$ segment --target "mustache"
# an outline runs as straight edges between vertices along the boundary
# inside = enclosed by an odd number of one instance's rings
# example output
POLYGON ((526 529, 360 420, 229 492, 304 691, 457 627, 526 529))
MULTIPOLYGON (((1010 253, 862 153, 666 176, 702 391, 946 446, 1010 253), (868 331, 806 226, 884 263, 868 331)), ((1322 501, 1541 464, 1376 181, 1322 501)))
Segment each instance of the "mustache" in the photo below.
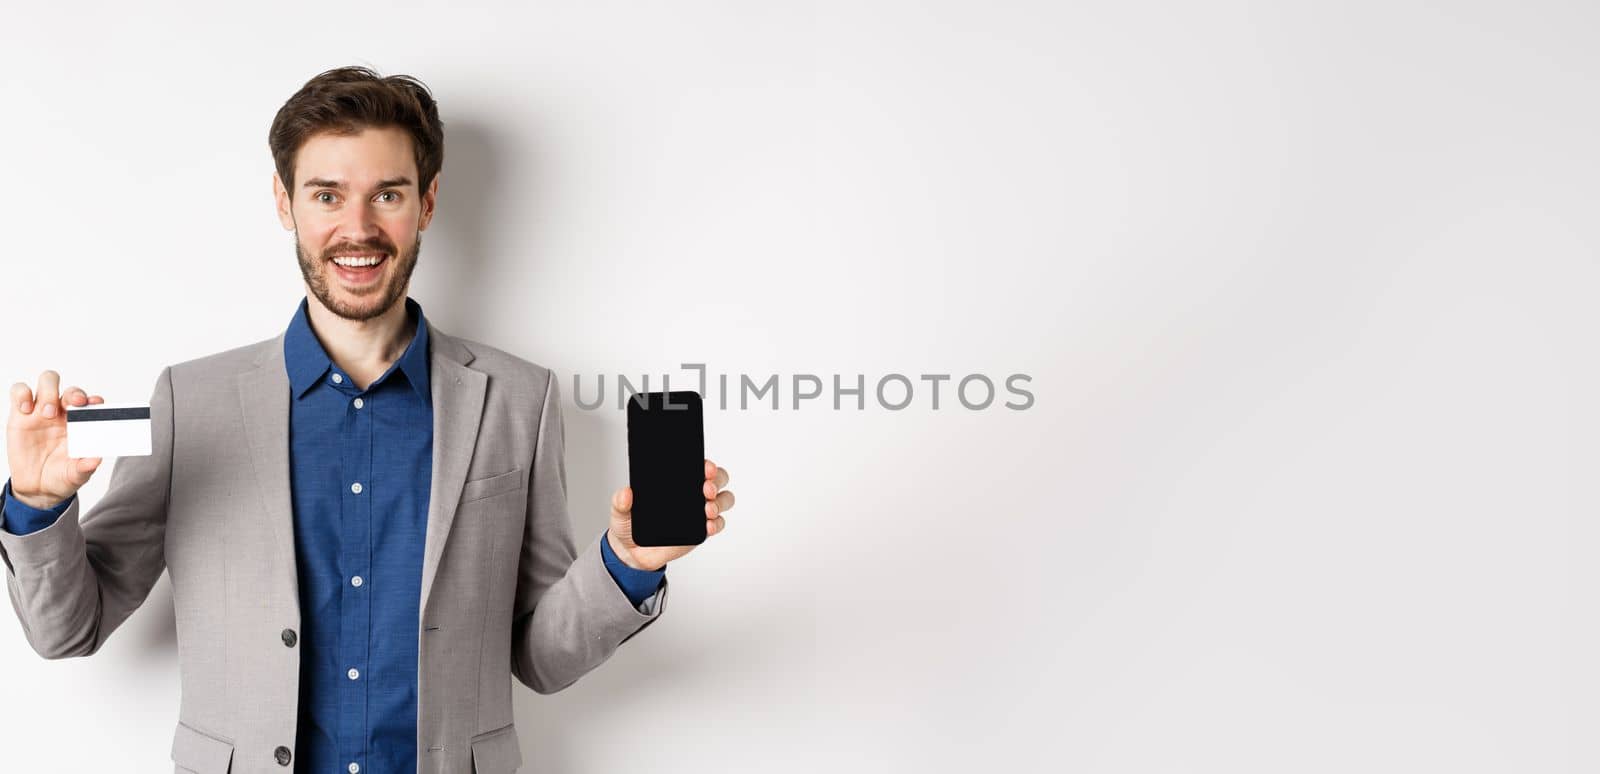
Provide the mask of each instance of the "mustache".
POLYGON ((389 255, 396 255, 395 247, 384 240, 369 240, 361 244, 347 243, 334 246, 324 250, 321 257, 326 260, 339 255, 356 254, 363 254, 379 252, 389 255))

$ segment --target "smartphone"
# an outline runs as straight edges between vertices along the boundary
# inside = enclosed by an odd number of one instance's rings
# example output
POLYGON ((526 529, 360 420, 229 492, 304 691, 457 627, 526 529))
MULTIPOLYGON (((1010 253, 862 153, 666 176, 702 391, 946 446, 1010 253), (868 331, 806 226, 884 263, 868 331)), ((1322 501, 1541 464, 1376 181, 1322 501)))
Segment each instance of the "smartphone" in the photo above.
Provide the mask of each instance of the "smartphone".
POLYGON ((705 468, 702 397, 695 391, 639 392, 627 401, 627 427, 630 486, 633 492, 632 521, 632 541, 639 546, 665 546, 696 545, 705 542, 707 519, 704 494, 705 468))

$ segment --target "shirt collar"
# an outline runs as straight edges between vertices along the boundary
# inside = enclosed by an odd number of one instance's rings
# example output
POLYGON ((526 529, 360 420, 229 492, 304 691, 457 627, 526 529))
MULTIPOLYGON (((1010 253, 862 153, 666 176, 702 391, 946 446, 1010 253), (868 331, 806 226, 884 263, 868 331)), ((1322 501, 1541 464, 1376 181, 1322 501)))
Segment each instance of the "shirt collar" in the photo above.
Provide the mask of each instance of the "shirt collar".
MULTIPOLYGON (((285 335, 284 342, 285 363, 293 398, 299 398, 332 367, 331 360, 310 326, 308 315, 308 300, 303 297, 285 335)), ((385 375, 397 369, 401 371, 410 385, 425 402, 430 402, 428 325, 420 305, 408 296, 405 300, 408 318, 416 322, 415 332, 411 341, 396 363, 385 375)))

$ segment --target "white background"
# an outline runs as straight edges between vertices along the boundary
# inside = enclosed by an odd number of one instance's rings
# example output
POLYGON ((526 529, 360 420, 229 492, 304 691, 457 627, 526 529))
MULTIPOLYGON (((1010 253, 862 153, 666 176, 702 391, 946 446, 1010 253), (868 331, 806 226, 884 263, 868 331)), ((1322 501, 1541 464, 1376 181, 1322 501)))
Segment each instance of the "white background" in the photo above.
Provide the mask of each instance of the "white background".
MULTIPOLYGON (((0 33, 4 329, 0 381, 33 380, 46 367, 113 400, 147 400, 161 366, 275 336, 304 294, 290 242, 273 215, 266 133, 276 108, 312 74, 347 63, 420 76, 440 98, 448 141, 438 209, 411 290, 437 324, 571 375, 673 373, 683 361, 738 375, 1031 374, 1032 409, 969 411, 942 394, 941 408, 831 410, 831 393, 796 409, 708 412, 708 455, 728 468, 739 500, 727 531, 670 568, 674 591, 662 620, 573 687, 548 697, 517 686, 516 713, 528 772, 1535 772, 1600 768, 1596 505, 1597 156, 1595 6, 1584 3, 1387 3, 588 2, 480 8, 415 4, 277 3, 257 10, 66 5, 9 9, 0 33)), ((165 771, 179 699, 170 587, 166 580, 95 658, 45 662, 9 615, 0 619, 0 769, 32 772, 165 771)), ((604 529, 608 494, 627 480, 623 413, 580 410, 566 394, 572 509, 581 545, 604 529)), ((83 495, 92 505, 110 476, 104 468, 83 495)))

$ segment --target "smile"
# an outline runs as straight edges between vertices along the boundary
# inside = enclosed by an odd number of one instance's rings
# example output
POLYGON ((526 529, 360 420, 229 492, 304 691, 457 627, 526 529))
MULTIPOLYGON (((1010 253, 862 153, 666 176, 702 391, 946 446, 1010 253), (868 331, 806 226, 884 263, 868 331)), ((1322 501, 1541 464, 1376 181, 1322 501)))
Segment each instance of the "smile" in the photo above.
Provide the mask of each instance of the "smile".
POLYGON ((336 256, 331 259, 340 266, 350 268, 354 268, 374 266, 383 261, 387 255, 380 254, 376 255, 356 256, 336 256))

